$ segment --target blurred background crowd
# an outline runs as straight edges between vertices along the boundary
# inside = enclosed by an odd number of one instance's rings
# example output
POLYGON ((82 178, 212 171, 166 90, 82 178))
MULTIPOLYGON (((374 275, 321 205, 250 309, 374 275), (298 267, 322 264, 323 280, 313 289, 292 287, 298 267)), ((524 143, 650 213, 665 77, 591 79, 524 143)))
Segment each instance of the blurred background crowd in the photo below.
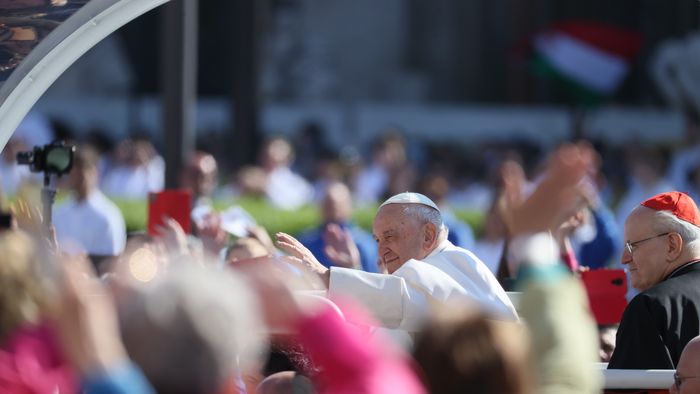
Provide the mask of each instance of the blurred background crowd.
MULTIPOLYGON (((466 146, 461 142, 428 143, 408 137, 399 128, 381 129, 370 145, 358 151, 348 149, 334 150, 325 142, 323 129, 316 123, 310 122, 290 137, 278 135, 265 139, 253 162, 232 171, 221 170, 227 157, 213 149, 211 140, 202 140, 182 171, 179 186, 193 190, 196 204, 215 204, 222 211, 239 199, 261 200, 274 210, 291 211, 311 206, 321 214, 313 223, 349 221, 353 216, 353 208, 371 210, 391 195, 410 190, 422 192, 440 205, 455 243, 475 251, 495 273, 501 252, 504 227, 495 214, 495 203, 500 191, 500 175, 506 163, 518 163, 526 182, 535 185, 551 150, 529 141, 489 142, 466 146), (347 189, 340 197, 328 192, 335 183, 347 189)), ((684 190, 697 199, 700 191, 699 127, 689 119, 682 145, 674 148, 638 142, 617 146, 591 141, 602 159, 596 179, 591 179, 590 211, 572 234, 575 246, 583 265, 595 268, 610 266, 620 256, 622 241, 621 229, 627 214, 644 198, 667 190, 684 190), (607 238, 610 245, 602 255, 587 253, 582 246, 600 237, 607 238)), ((16 164, 15 154, 58 138, 92 149, 98 155, 96 187, 114 201, 146 201, 149 193, 163 190, 166 165, 156 146, 147 136, 137 134, 114 142, 109 135, 95 131, 80 136, 62 124, 53 124, 39 113, 32 113, 20 126, 3 152, 0 173, 4 193, 13 196, 41 183, 41 176, 30 172, 28 166, 16 164)), ((66 179, 58 182, 63 190, 71 190, 66 179)), ((130 225, 130 230, 144 230, 130 225)), ((297 233, 309 228, 296 228, 297 233)), ((366 231, 369 223, 363 222, 366 231)))

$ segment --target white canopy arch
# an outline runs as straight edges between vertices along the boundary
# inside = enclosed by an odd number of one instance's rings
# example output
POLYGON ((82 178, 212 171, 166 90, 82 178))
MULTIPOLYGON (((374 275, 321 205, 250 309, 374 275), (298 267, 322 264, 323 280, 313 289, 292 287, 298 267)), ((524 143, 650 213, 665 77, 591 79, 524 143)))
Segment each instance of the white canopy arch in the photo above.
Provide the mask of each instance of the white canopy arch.
POLYGON ((170 0, 91 0, 57 27, 30 52, 0 88, 0 150, 2 150, 18 125, 37 101, 61 74, 81 56, 99 42, 118 29, 148 11, 169 1, 170 0))

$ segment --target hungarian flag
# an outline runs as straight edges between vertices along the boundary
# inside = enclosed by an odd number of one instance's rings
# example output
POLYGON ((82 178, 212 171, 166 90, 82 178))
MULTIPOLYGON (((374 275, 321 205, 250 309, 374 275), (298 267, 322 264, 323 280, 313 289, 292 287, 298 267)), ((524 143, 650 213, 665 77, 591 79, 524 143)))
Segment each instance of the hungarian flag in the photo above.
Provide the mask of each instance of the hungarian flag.
POLYGON ((593 103, 615 92, 628 73, 631 64, 642 46, 642 36, 637 32, 609 25, 593 22, 571 21, 556 24, 535 36, 533 43, 535 54, 532 65, 537 74, 551 77, 564 84, 579 101, 586 103, 593 103))

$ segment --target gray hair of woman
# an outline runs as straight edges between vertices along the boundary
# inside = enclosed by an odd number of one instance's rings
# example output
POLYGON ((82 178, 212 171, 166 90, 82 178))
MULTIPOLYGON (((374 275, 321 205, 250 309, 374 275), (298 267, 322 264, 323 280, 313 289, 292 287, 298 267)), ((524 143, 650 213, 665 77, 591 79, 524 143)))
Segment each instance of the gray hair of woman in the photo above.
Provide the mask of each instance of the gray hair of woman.
POLYGON ((219 391, 239 373, 255 366, 265 346, 265 335, 256 297, 242 279, 232 272, 217 270, 192 264, 178 264, 166 275, 143 289, 134 297, 129 297, 128 304, 120 306, 120 323, 125 346, 130 356, 141 368, 158 393, 210 393, 219 391))

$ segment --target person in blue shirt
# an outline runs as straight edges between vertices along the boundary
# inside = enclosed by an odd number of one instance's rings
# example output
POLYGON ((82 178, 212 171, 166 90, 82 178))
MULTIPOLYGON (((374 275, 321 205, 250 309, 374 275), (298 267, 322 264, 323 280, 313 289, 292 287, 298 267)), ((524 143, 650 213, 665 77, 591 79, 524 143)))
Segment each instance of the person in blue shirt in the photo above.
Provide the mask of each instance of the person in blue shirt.
POLYGON ((374 239, 370 234, 351 222, 352 208, 352 196, 348 187, 342 182, 336 181, 328 184, 325 189, 321 204, 321 209, 323 224, 316 228, 306 231, 299 235, 298 239, 305 246, 317 257, 320 263, 327 267, 334 266, 344 266, 343 260, 327 253, 327 239, 334 232, 346 232, 356 245, 360 256, 361 267, 353 267, 369 272, 379 272, 377 261, 377 249, 374 239))
POLYGON ((619 251, 617 246, 620 241, 621 237, 617 223, 611 211, 601 203, 599 203, 589 209, 595 226, 596 235, 591 241, 581 244, 578 251, 578 258, 582 265, 590 267, 592 269, 604 268, 609 265, 619 251))

